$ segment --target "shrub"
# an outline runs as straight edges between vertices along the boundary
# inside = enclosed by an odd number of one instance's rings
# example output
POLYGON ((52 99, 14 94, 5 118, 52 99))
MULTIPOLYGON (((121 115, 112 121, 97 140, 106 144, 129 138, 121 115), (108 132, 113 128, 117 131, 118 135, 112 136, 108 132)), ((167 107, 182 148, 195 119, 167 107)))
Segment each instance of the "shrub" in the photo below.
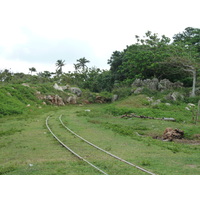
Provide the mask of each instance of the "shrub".
POLYGON ((116 88, 111 92, 114 94, 118 95, 119 99, 120 99, 130 96, 132 94, 131 89, 131 87, 118 87, 120 88, 116 88))

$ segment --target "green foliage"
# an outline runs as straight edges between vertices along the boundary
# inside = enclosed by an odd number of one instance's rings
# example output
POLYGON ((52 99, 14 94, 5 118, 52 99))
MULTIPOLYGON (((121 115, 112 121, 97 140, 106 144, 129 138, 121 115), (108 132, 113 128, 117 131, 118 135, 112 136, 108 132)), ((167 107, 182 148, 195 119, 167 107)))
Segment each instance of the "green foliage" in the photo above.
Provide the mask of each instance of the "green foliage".
POLYGON ((35 94, 35 90, 29 87, 26 87, 22 85, 14 84, 16 85, 9 85, 1 87, 0 88, 0 99, 1 97, 0 106, 0 116, 18 114, 22 114, 27 108, 26 106, 29 104, 34 105, 41 102, 42 101, 38 100, 35 94))
POLYGON ((187 45, 191 48, 189 49, 194 48, 195 48, 198 53, 200 54, 200 29, 198 28, 188 27, 181 33, 175 34, 173 38, 175 43, 184 43, 182 44, 187 45))
POLYGON ((199 40, 200 34, 199 29, 187 28, 183 34, 178 34, 174 36, 174 42, 170 44, 170 39, 164 35, 160 39, 157 34, 154 34, 149 31, 145 34, 145 38, 141 39, 136 35, 137 43, 126 47, 122 52, 118 51, 114 51, 109 60, 108 63, 111 67, 110 70, 112 73, 113 82, 117 81, 135 80, 136 78, 145 79, 151 79, 155 77, 159 79, 164 79, 166 78, 173 82, 177 81, 184 82, 184 85, 191 86, 191 73, 187 73, 190 71, 199 68, 199 40))
POLYGON ((112 93, 105 91, 100 93, 99 92, 99 96, 103 97, 103 99, 104 97, 107 102, 111 102, 112 97, 112 93))
POLYGON ((131 92, 132 88, 130 87, 123 86, 125 87, 121 86, 123 87, 115 87, 112 92, 114 94, 118 95, 118 98, 121 99, 122 99, 131 95, 131 92))

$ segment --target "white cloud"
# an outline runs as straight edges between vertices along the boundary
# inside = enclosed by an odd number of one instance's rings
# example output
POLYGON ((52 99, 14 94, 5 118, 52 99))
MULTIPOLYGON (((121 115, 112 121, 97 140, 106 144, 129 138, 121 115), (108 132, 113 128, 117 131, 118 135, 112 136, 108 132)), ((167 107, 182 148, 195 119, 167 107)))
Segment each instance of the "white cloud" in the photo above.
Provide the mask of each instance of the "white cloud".
MULTIPOLYGON (((134 35, 138 35, 142 36, 148 30, 171 37, 175 34, 183 31, 186 27, 190 26, 199 28, 199 2, 195 0, 186 1, 182 0, 141 0, 139 1, 133 0, 49 0, 2 0, 0 10, 0 24, 1 28, 0 37, 0 61, 4 60, 4 66, 10 66, 11 61, 13 64, 13 68, 22 69, 18 62, 33 64, 37 63, 41 65, 41 69, 45 65, 54 64, 55 59, 64 59, 71 64, 81 57, 85 57, 90 60, 92 65, 103 68, 107 67, 107 59, 109 59, 113 51, 118 50, 123 50, 128 45, 135 43, 134 35)), ((3 62, 0 62, 1 69, 3 62)))

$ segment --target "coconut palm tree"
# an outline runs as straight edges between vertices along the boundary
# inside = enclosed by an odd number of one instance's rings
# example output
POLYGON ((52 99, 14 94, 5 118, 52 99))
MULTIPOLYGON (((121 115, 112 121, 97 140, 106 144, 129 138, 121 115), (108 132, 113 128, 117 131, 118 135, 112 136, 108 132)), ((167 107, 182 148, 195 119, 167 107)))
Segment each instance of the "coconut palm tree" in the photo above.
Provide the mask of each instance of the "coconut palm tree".
POLYGON ((62 73, 62 68, 65 64, 65 60, 57 60, 56 64, 55 65, 57 66, 56 70, 56 74, 59 75, 63 74, 62 73))

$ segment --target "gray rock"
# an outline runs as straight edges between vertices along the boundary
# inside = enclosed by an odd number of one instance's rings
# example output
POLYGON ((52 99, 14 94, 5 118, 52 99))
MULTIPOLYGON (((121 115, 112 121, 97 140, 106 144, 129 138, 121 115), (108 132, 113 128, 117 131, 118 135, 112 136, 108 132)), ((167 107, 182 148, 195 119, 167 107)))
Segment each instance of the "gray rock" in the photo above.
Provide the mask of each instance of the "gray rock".
POLYGON ((172 89, 173 85, 174 84, 167 79, 164 79, 160 81, 158 87, 158 88, 160 91, 163 90, 167 90, 172 89))
POLYGON ((52 104, 60 106, 64 106, 65 105, 62 98, 60 96, 56 95, 48 95, 44 96, 40 96, 40 99, 45 100, 47 100, 52 104))
POLYGON ((53 87, 54 87, 54 89, 61 91, 63 91, 69 89, 71 87, 69 85, 63 86, 58 86, 58 84, 56 82, 53 87))
POLYGON ((142 92, 144 88, 142 87, 138 87, 134 92, 134 94, 141 94, 141 92, 142 92))
POLYGON ((146 87, 150 89, 151 90, 157 90, 158 89, 158 85, 159 81, 157 78, 153 78, 152 80, 147 79, 148 81, 146 83, 146 87))
POLYGON ((137 79, 132 83, 132 87, 139 87, 143 86, 143 81, 141 79, 137 79))
POLYGON ((134 88, 141 87, 145 87, 151 90, 155 90, 162 91, 166 90, 175 89, 183 87, 183 83, 179 82, 177 82, 173 83, 168 80, 169 79, 164 79, 160 81, 156 78, 151 79, 153 80, 149 79, 141 80, 142 79, 137 79, 133 82, 132 87, 134 88))
POLYGON ((160 99, 155 100, 157 101, 151 102, 153 103, 151 105, 155 106, 153 105, 158 105, 162 102, 161 101, 160 99))
POLYGON ((74 104, 78 103, 77 102, 77 97, 75 96, 71 96, 67 98, 67 103, 74 104))
POLYGON ((177 101, 179 99, 184 99, 184 96, 178 92, 172 92, 174 93, 170 93, 164 98, 167 100, 177 101))
POLYGON ((75 94, 79 97, 82 95, 82 91, 78 88, 74 87, 72 87, 68 89, 70 90, 70 91, 75 94))

